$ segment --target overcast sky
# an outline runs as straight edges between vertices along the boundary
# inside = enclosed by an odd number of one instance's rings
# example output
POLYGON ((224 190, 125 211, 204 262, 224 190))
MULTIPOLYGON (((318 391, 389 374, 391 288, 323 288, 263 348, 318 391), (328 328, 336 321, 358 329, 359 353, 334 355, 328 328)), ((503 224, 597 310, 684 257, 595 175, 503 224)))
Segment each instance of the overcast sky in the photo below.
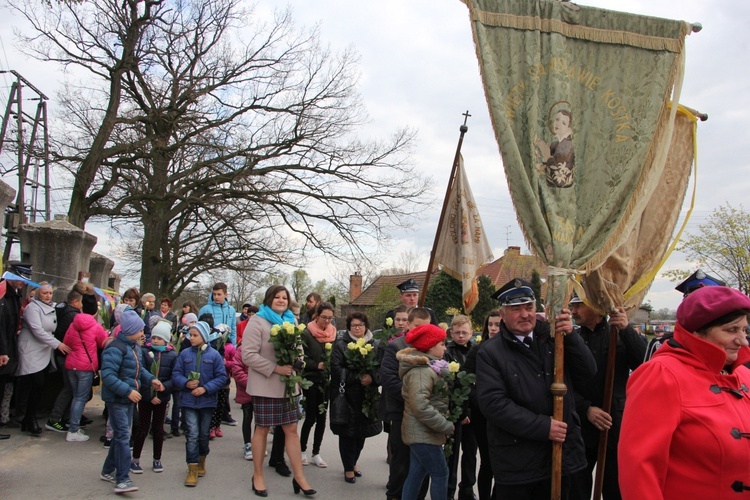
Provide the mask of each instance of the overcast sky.
MULTIPOLYGON (((414 165, 435 180, 434 203, 413 229, 394 233, 397 242, 394 260, 403 249, 423 255, 422 268, 426 266, 455 149, 464 112, 470 111, 469 130, 464 140, 463 153, 468 176, 496 258, 511 244, 527 251, 506 186, 501 160, 489 119, 465 5, 458 0, 382 0, 363 2, 336 0, 262 1, 257 2, 257 15, 266 15, 274 9, 291 5, 297 25, 319 24, 322 38, 335 52, 353 46, 360 55, 361 93, 371 119, 362 136, 385 136, 398 127, 408 126, 419 131, 413 154, 414 165)), ((688 228, 695 230, 715 208, 724 203, 741 204, 746 186, 750 165, 745 149, 750 145, 750 129, 745 118, 750 110, 750 95, 747 90, 750 74, 749 37, 750 1, 661 0, 657 1, 588 0, 579 4, 701 23, 705 29, 686 38, 687 63, 681 103, 708 114, 709 120, 699 125, 698 167, 696 208, 688 228)), ((26 60, 14 47, 8 15, 0 19, 0 68, 18 70, 50 96, 50 115, 56 113, 55 90, 64 76, 54 67, 26 60)), ((656 308, 676 308, 682 296, 673 290, 675 283, 658 277, 647 298, 656 308)), ((691 267, 682 254, 675 253, 662 270, 691 267)), ((0 75, 0 103, 4 108, 11 79, 0 75)), ((314 279, 326 278, 326 263, 308 267, 314 279)), ((105 233, 89 228, 101 238, 95 251, 106 254, 105 233)))

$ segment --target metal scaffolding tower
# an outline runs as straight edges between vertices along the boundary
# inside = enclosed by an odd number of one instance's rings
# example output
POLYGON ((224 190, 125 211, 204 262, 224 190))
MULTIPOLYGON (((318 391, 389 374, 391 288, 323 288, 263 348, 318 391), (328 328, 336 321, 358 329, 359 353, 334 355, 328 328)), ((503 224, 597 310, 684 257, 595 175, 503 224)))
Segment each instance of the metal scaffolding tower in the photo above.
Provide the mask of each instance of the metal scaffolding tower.
POLYGON ((0 131, 0 155, 5 150, 10 155, 15 154, 16 158, 11 166, 3 166, 2 175, 17 171, 18 183, 16 203, 6 209, 4 224, 6 242, 3 258, 4 263, 8 260, 13 242, 18 240, 18 229, 21 223, 36 222, 38 217, 50 221, 49 147, 49 139, 47 119, 47 97, 43 93, 16 71, 0 71, 1 74, 10 73, 16 78, 11 87, 0 131), (26 100, 37 101, 35 115, 25 112, 23 106, 24 100, 22 93, 27 87, 33 95, 26 100))

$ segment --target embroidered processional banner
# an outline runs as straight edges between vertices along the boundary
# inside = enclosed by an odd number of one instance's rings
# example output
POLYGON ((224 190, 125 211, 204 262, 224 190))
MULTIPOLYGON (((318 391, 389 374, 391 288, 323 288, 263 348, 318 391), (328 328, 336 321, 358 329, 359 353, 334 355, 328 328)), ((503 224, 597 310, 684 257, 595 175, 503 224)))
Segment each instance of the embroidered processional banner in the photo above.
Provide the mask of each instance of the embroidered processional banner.
POLYGON ((457 171, 448 195, 439 237, 434 261, 442 266, 442 270, 462 282, 462 300, 465 314, 469 314, 480 300, 476 278, 477 270, 493 258, 483 225, 464 169, 463 158, 459 155, 457 171))
POLYGON ((691 31, 687 23, 583 7, 550 0, 464 0, 470 11, 472 29, 488 104, 510 191, 520 224, 530 247, 549 267, 548 305, 559 311, 566 291, 565 279, 597 268, 627 239, 661 178, 672 133, 675 112, 667 105, 671 97, 677 102, 682 78, 684 37, 691 31))

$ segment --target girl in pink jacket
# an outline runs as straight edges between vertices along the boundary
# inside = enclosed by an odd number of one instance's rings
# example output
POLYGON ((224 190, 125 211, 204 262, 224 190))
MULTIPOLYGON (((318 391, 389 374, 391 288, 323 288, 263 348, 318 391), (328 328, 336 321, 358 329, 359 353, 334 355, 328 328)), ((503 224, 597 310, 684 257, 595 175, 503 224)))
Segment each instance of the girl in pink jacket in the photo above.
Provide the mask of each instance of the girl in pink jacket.
POLYGON ((86 403, 88 401, 94 375, 99 369, 98 350, 104 347, 108 339, 107 331, 98 324, 95 317, 81 312, 75 316, 62 341, 72 349, 66 358, 65 365, 70 382, 73 395, 71 404, 69 428, 66 438, 68 442, 88 441, 89 437, 79 429, 80 420, 86 403))

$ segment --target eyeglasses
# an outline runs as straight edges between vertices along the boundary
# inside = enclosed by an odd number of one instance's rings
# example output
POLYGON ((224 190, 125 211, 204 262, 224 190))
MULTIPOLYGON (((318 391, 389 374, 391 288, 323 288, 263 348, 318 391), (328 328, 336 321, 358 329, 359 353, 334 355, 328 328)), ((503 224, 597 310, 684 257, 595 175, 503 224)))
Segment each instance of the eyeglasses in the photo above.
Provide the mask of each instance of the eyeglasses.
POLYGON ((365 326, 365 324, 361 323, 357 324, 351 324, 350 327, 351 329, 355 329, 364 328, 365 326))
POLYGON ((326 321, 331 321, 333 318, 333 316, 321 316, 323 315, 317 317, 320 319, 326 321))

